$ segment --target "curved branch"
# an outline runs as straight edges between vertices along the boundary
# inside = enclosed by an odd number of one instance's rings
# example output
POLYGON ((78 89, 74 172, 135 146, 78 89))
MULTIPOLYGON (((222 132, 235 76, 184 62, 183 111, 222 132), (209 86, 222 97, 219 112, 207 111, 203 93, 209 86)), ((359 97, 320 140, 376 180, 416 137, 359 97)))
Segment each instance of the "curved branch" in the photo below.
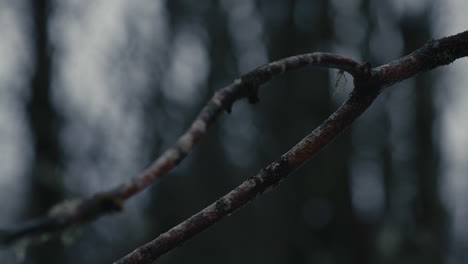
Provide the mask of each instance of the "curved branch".
POLYGON ((257 89, 271 79, 284 73, 310 65, 329 68, 337 68, 348 72, 353 75, 359 73, 359 64, 351 59, 328 53, 318 53, 304 54, 290 57, 270 63, 260 67, 236 80, 230 85, 215 93, 211 99, 201 111, 191 126, 178 140, 175 146, 169 149, 160 157, 145 171, 117 189, 120 198, 125 199, 131 196, 145 188, 151 184, 159 177, 177 165, 192 150, 194 145, 198 142, 205 133, 206 129, 211 125, 223 110, 230 112, 232 105, 236 100, 247 97, 252 104, 258 101, 257 94, 257 89))
POLYGON ((327 68, 334 68, 346 71, 353 75, 360 73, 360 66, 355 60, 328 53, 315 52, 286 58, 262 66, 244 75, 231 84, 215 93, 199 114, 188 130, 178 139, 175 145, 167 150, 145 170, 117 188, 97 194, 89 198, 72 202, 65 202, 57 206, 53 213, 38 219, 31 220, 16 227, 0 231, 0 245, 4 245, 28 236, 54 232, 58 232, 70 226, 84 223, 106 214, 117 211, 122 209, 125 200, 140 192, 156 181, 163 175, 176 166, 183 160, 204 135, 207 129, 219 116, 223 110, 230 112, 233 103, 242 98, 247 97, 252 104, 258 101, 257 92, 259 86, 267 82, 278 75, 310 65, 327 68))
POLYGON ((151 263, 159 257, 168 252, 218 221, 223 217, 253 200, 259 195, 276 187, 280 182, 333 139, 338 134, 351 124, 374 100, 375 95, 369 96, 359 96, 354 92, 347 101, 332 115, 323 123, 293 148, 283 155, 279 159, 260 171, 258 174, 249 178, 236 188, 221 198, 198 213, 166 232, 162 234, 154 240, 138 248, 126 256, 113 264, 136 264, 151 263))
POLYGON ((411 77, 419 73, 433 69, 439 66, 448 64, 459 58, 468 56, 468 31, 457 35, 428 42, 425 46, 402 58, 374 69, 367 63, 354 67, 355 71, 351 71, 354 78, 354 89, 345 103, 317 128, 290 150, 257 174, 249 178, 236 188, 198 213, 151 241, 135 250, 113 264, 137 264, 150 263, 207 228, 235 210, 253 200, 259 195, 275 187, 292 172, 304 163, 337 136, 368 108, 382 90, 382 88, 411 77))

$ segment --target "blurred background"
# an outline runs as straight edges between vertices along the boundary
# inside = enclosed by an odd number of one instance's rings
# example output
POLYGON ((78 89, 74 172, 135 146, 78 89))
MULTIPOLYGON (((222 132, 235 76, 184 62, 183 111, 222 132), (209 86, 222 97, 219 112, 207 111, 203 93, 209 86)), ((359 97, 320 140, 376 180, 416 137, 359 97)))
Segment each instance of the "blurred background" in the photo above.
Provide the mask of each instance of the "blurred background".
MULTIPOLYGON (((51 206, 63 200, 86 196, 115 186, 142 170, 184 131, 210 96, 242 74, 270 61, 288 56, 317 51, 332 52, 377 66, 409 53, 429 40, 465 31, 468 24, 466 13, 468 2, 461 0, 387 0, 313 0, 218 0, 195 1, 189 0, 93 0, 0 0, 0 227, 10 227, 21 221, 45 214, 51 206)), ((462 59, 449 66, 418 76, 387 89, 354 125, 271 193, 261 197, 161 259, 157 263, 312 263, 316 264, 367 263, 466 263, 468 256, 468 212, 465 205, 468 199, 468 121, 466 114, 468 60, 462 59)), ((187 159, 155 186, 128 201, 122 213, 104 217, 80 229, 80 236, 65 244, 58 238, 28 248, 18 245, 0 249, 0 263, 110 263, 200 210, 284 153, 335 110, 351 90, 352 79, 349 75, 345 91, 335 91, 336 70, 306 69, 277 78, 260 90, 260 104, 250 105, 244 101, 234 104, 232 113, 221 117, 187 159)))

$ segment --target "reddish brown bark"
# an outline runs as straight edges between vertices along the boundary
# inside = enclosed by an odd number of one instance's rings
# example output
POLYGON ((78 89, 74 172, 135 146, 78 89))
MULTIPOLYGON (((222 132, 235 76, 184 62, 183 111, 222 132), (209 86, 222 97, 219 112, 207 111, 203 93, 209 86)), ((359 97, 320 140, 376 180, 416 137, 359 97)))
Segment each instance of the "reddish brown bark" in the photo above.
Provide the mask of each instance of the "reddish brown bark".
MULTIPOLYGON (((338 135, 368 108, 384 87, 388 86, 418 74, 452 62, 457 59, 468 55, 468 31, 456 35, 431 41, 416 51, 400 59, 373 69, 366 63, 359 65, 351 60, 327 54, 327 58, 336 58, 332 64, 323 63, 319 66, 343 69, 349 72, 354 78, 354 88, 346 102, 316 129, 280 158, 224 196, 217 201, 175 227, 120 259, 114 264, 123 264, 150 263, 162 255, 168 252, 242 206, 251 201, 264 192, 273 188, 293 171, 303 164, 338 135)), ((288 70, 305 65, 307 60, 297 56, 259 68, 255 71, 244 76, 242 80, 247 80, 256 85, 288 70), (287 60, 294 61, 294 67, 286 68, 280 64, 287 60)))
POLYGON ((60 230, 72 225, 88 221, 105 214, 121 209, 125 200, 149 186, 184 159, 205 133, 206 129, 213 123, 223 110, 230 111, 232 105, 236 100, 247 97, 251 103, 257 101, 257 89, 275 76, 310 65, 319 67, 334 68, 346 71, 354 77, 354 89, 347 100, 322 124, 290 150, 257 174, 253 176, 214 203, 157 238, 129 254, 115 263, 150 263, 219 220, 252 200, 257 196, 273 188, 293 171, 303 164, 337 136, 369 107, 383 88, 418 74, 449 63, 457 59, 468 55, 468 31, 454 36, 431 41, 416 51, 402 58, 376 68, 371 68, 368 63, 359 64, 351 59, 327 53, 314 53, 295 56, 280 60, 260 67, 236 80, 230 85, 217 92, 202 110, 191 126, 178 140, 176 144, 165 152, 147 169, 119 187, 78 202, 73 206, 59 213, 29 222, 15 229, 0 232, 0 244, 4 244, 26 236, 60 230))

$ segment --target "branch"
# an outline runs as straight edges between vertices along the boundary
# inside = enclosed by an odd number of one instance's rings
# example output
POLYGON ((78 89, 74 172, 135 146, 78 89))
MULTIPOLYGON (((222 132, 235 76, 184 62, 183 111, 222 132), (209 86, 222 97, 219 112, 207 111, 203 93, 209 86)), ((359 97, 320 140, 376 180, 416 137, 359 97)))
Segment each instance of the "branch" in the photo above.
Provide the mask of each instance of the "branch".
POLYGON ((358 66, 354 65, 351 69, 344 69, 352 74, 354 78, 354 89, 347 100, 326 120, 322 124, 290 150, 257 174, 249 178, 236 188, 212 204, 193 216, 117 261, 113 264, 137 264, 150 263, 207 228, 235 210, 253 200, 259 195, 276 187, 279 183, 337 136, 368 108, 384 87, 388 86, 418 74, 452 62, 457 59, 468 55, 468 31, 449 37, 431 41, 416 51, 400 59, 373 69, 366 63, 358 66))
POLYGON ((312 53, 285 58, 260 67, 244 75, 216 93, 201 111, 190 127, 177 141, 175 145, 167 150, 145 170, 117 188, 97 194, 88 198, 59 204, 52 209, 52 213, 41 218, 31 220, 16 227, 0 231, 0 245, 5 245, 26 237, 60 232, 69 227, 89 222, 103 215, 122 210, 125 200, 140 192, 155 182, 163 175, 176 166, 183 160, 204 135, 206 130, 219 116, 223 110, 230 112, 233 103, 242 98, 247 97, 252 104, 258 101, 257 91, 260 86, 278 75, 310 65, 328 68, 334 68, 346 71, 353 75, 360 72, 359 64, 353 60, 328 53, 312 53))

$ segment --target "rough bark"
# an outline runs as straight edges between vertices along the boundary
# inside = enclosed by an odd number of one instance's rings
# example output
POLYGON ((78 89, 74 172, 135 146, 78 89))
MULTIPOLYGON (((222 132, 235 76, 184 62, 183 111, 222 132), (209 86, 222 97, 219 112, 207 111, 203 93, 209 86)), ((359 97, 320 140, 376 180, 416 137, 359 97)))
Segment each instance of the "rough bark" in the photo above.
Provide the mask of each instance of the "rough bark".
POLYGON ((295 56, 270 63, 246 74, 215 94, 202 110, 187 132, 182 135, 174 146, 165 152, 147 169, 124 184, 111 190, 77 202, 61 212, 32 222, 13 230, 5 231, 0 237, 0 242, 7 243, 28 235, 60 230, 74 224, 85 222, 107 213, 121 209, 125 200, 149 186, 182 161, 204 134, 206 130, 224 110, 229 111, 236 100, 246 97, 252 103, 258 102, 257 89, 274 77, 309 65, 328 68, 334 68, 346 71, 354 77, 354 89, 347 100, 328 119, 290 150, 268 166, 214 203, 157 238, 114 263, 149 263, 186 241, 219 220, 252 200, 259 195, 275 187, 292 172, 302 165, 337 136, 368 108, 383 88, 418 74, 452 62, 457 59, 468 55, 468 31, 449 37, 430 41, 414 52, 402 58, 373 69, 368 63, 359 64, 353 60, 336 55, 325 53, 314 53, 295 56))
MULTIPOLYGON (((254 199, 259 195, 274 188, 292 172, 312 157, 338 135, 366 110, 379 94, 383 88, 418 74, 452 62, 458 58, 468 56, 468 31, 454 36, 430 41, 414 52, 400 59, 376 68, 371 68, 368 63, 361 64, 351 63, 345 59, 340 59, 343 63, 341 69, 345 68, 354 78, 354 89, 344 104, 317 128, 290 150, 257 174, 248 179, 236 188, 212 204, 193 216, 117 261, 114 264, 150 263, 181 244, 218 221, 223 217, 231 213, 254 199)), ((282 73, 286 71, 283 66, 272 63, 267 71, 259 69, 247 75, 247 79, 256 85, 256 80, 262 81, 270 79, 271 74, 282 73)), ((254 96, 247 94, 251 101, 256 101, 254 96)), ((338 66, 326 63, 322 66, 338 66)))

